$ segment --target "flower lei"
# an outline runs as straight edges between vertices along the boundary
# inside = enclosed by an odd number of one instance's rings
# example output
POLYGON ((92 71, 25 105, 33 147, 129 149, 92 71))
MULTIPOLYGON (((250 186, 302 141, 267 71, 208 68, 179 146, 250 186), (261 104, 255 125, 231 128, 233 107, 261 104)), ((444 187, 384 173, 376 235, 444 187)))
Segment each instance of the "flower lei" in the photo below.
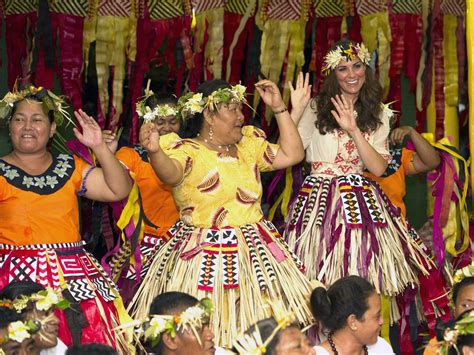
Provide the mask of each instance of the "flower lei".
POLYGON ((69 301, 63 298, 60 290, 54 290, 48 287, 44 290, 42 290, 29 296, 22 295, 13 301, 12 300, 13 308, 19 313, 26 308, 29 302, 34 302, 35 306, 38 311, 44 311, 48 310, 53 306, 54 306, 60 309, 65 309, 69 307, 69 301))
POLYGON ((294 323, 296 319, 294 313, 286 310, 282 303, 278 302, 279 303, 270 303, 273 313, 273 317, 276 321, 277 325, 267 339, 263 342, 258 326, 255 326, 255 330, 251 334, 243 333, 235 340, 234 345, 239 354, 247 354, 260 355, 266 353, 268 344, 272 341, 279 331, 284 329, 294 323))
POLYGON ((5 343, 11 340, 15 341, 19 343, 23 342, 25 339, 29 338, 40 330, 40 325, 36 322, 29 320, 24 322, 22 321, 17 321, 13 322, 8 325, 8 332, 7 339, 5 339, 5 343))
POLYGON ((469 277, 474 277, 474 260, 471 264, 464 267, 456 271, 453 278, 453 284, 456 284, 462 281, 464 278, 469 277))
POLYGON ((162 117, 175 116, 178 114, 178 110, 174 107, 167 104, 163 105, 157 105, 153 110, 148 106, 145 103, 148 97, 153 94, 150 90, 151 94, 147 96, 145 95, 143 99, 137 102, 136 107, 136 111, 139 117, 144 119, 145 123, 153 121, 157 118, 162 117))
POLYGON ((322 70, 323 74, 326 76, 337 67, 341 60, 349 61, 350 60, 354 60, 355 57, 358 57, 365 65, 369 65, 371 57, 369 52, 363 43, 357 44, 350 43, 348 48, 345 50, 342 46, 338 46, 333 50, 328 52, 324 58, 324 62, 322 70))
POLYGON ((53 111, 56 124, 61 125, 66 120, 71 123, 75 124, 66 110, 67 106, 63 97, 56 96, 54 93, 42 87, 36 87, 32 85, 27 86, 24 90, 19 90, 15 84, 13 91, 7 93, 0 101, 0 119, 3 119, 11 117, 12 110, 15 103, 26 99, 34 95, 41 101, 43 108, 45 112, 53 111))
POLYGON ((189 92, 178 99, 178 110, 184 120, 197 113, 202 113, 207 108, 213 112, 217 111, 219 103, 228 103, 232 101, 240 103, 246 103, 246 87, 240 84, 239 84, 226 88, 221 88, 213 92, 204 99, 202 93, 197 93, 189 92))
POLYGON ((451 347, 454 347, 460 354, 460 349, 457 348, 457 341, 459 336, 468 335, 474 334, 474 310, 472 310, 464 314, 462 318, 458 320, 452 328, 448 327, 444 330, 443 335, 443 340, 437 343, 439 351, 436 353, 443 354, 448 354, 451 347))

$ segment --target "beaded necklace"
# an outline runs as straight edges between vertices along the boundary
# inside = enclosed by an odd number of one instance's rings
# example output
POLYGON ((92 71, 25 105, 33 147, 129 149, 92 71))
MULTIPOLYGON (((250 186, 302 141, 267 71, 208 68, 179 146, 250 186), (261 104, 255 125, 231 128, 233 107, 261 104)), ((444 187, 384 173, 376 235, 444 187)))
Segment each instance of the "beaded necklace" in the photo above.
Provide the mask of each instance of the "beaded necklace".
MULTIPOLYGON (((329 333, 327 339, 332 351, 334 354, 335 355, 339 355, 333 340, 332 337, 332 333, 329 333)), ((364 345, 363 348, 364 354, 367 355, 368 355, 368 349, 366 345, 364 345)))

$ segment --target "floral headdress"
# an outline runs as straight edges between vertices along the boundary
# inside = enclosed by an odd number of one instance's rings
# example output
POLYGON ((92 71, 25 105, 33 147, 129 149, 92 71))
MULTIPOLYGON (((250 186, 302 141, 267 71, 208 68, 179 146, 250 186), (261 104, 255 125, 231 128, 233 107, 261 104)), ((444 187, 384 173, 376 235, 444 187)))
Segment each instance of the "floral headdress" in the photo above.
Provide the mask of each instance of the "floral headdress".
POLYGON ((29 338, 38 332, 41 328, 41 323, 30 320, 24 321, 26 322, 21 321, 17 321, 13 322, 8 325, 8 335, 4 338, 3 338, 1 343, 5 343, 11 340, 15 341, 19 343, 23 342, 25 339, 29 338))
POLYGON ((453 278, 453 284, 456 284, 462 281, 464 278, 469 277, 474 277, 474 261, 469 265, 456 271, 453 278))
POLYGON ((180 113, 182 118, 185 119, 197 113, 202 113, 207 108, 212 111, 216 111, 218 109, 218 105, 222 103, 230 103, 231 101, 241 103, 246 103, 246 87, 242 85, 238 84, 227 88, 221 88, 213 92, 208 96, 204 98, 202 93, 197 93, 189 92, 178 99, 178 110, 180 113))
POLYGON ((342 60, 348 61, 353 60, 357 56, 365 65, 369 65, 371 57, 369 52, 363 43, 358 44, 354 44, 350 41, 347 49, 340 45, 333 50, 329 51, 324 58, 324 62, 322 70, 323 74, 327 76, 330 72, 334 70, 340 62, 342 60))
POLYGON ((20 313, 27 307, 30 302, 33 302, 35 306, 38 311, 44 311, 48 310, 53 306, 54 306, 60 309, 65 309, 69 307, 69 301, 63 298, 59 289, 55 290, 49 287, 44 290, 42 290, 36 293, 26 296, 23 295, 19 297, 12 301, 13 307, 16 311, 20 313))
POLYGON ((234 346, 238 353, 243 354, 261 355, 266 353, 267 347, 278 333, 279 331, 284 329, 293 324, 296 319, 294 314, 286 309, 281 302, 270 304, 273 312, 273 317, 277 323, 277 325, 267 339, 263 342, 260 332, 259 327, 255 325, 255 329, 251 334, 244 333, 239 336, 234 343, 234 346))
POLYGON ((458 349, 457 346, 458 336, 469 335, 474 335, 474 310, 465 313, 460 319, 455 322, 454 326, 445 328, 442 334, 443 335, 443 339, 437 343, 438 350, 436 354, 448 354, 451 347, 455 347, 459 354, 461 349, 458 349))
POLYGON ((213 308, 212 301, 208 298, 203 298, 194 306, 188 308, 179 314, 171 315, 150 315, 149 318, 142 322, 138 320, 130 323, 119 326, 117 329, 122 329, 139 326, 138 333, 143 333, 146 340, 150 342, 152 346, 156 346, 158 343, 163 333, 167 333, 172 337, 176 337, 176 331, 191 330, 194 334, 199 343, 201 341, 197 331, 208 321, 213 312, 213 308))
POLYGON ((57 125, 61 125, 65 120, 75 125, 69 114, 66 110, 67 106, 63 97, 56 96, 54 93, 42 87, 36 87, 32 85, 27 86, 24 90, 18 90, 16 83, 13 91, 7 93, 0 101, 0 119, 10 118, 14 104, 17 102, 27 99, 32 96, 36 96, 41 102, 45 112, 54 111, 54 119, 57 125))

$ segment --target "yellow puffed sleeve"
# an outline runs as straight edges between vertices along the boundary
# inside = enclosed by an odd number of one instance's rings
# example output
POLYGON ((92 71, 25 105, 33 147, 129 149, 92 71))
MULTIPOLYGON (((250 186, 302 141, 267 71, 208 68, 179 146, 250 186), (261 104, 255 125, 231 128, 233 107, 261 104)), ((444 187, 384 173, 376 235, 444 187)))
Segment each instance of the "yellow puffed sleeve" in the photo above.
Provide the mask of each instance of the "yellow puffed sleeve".
POLYGON ((191 170, 194 162, 194 157, 197 153, 199 149, 199 145, 191 139, 183 139, 179 137, 176 133, 170 133, 160 137, 160 145, 164 152, 172 159, 176 160, 181 166, 183 170, 183 177, 187 176, 191 170))
POLYGON ((238 143, 239 149, 246 157, 246 158, 256 163, 258 167, 259 171, 273 171, 273 163, 279 149, 279 145, 268 142, 265 132, 262 130, 253 126, 244 126, 242 129, 243 139, 238 143))

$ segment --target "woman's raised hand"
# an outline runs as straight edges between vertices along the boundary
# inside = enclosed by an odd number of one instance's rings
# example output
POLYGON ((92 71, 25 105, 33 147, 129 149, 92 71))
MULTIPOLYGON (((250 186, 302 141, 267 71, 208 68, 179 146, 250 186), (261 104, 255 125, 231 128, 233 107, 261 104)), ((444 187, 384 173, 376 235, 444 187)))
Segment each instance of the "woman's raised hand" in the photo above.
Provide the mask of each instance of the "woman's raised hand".
POLYGON ((115 153, 117 149, 118 145, 118 139, 117 135, 114 131, 108 130, 103 130, 102 133, 103 138, 109 149, 112 153, 115 153))
POLYGON ((152 123, 146 123, 141 126, 139 136, 139 141, 142 146, 150 153, 156 153, 161 149, 159 143, 160 136, 157 127, 152 123))
POLYGON ((340 127, 342 129, 348 133, 351 134, 358 130, 356 118, 357 118, 357 113, 354 109, 354 105, 352 101, 347 99, 342 95, 336 95, 335 97, 331 98, 331 100, 336 109, 331 111, 332 115, 336 120, 340 127))
POLYGON ((312 85, 309 85, 309 73, 305 73, 304 77, 302 71, 298 75, 296 83, 296 87, 294 87, 291 81, 288 82, 290 90, 291 95, 292 111, 295 112, 302 113, 306 107, 311 97, 311 89, 312 85))
POLYGON ((269 106, 274 111, 278 111, 286 107, 284 103, 279 89, 275 83, 269 80, 265 79, 260 81, 255 84, 255 86, 265 104, 269 106))
POLYGON ((78 122, 82 129, 82 134, 77 128, 73 128, 73 131, 77 139, 84 145, 92 149, 96 148, 104 144, 104 140, 102 136, 102 132, 100 127, 94 118, 88 115, 81 109, 73 112, 78 122))

